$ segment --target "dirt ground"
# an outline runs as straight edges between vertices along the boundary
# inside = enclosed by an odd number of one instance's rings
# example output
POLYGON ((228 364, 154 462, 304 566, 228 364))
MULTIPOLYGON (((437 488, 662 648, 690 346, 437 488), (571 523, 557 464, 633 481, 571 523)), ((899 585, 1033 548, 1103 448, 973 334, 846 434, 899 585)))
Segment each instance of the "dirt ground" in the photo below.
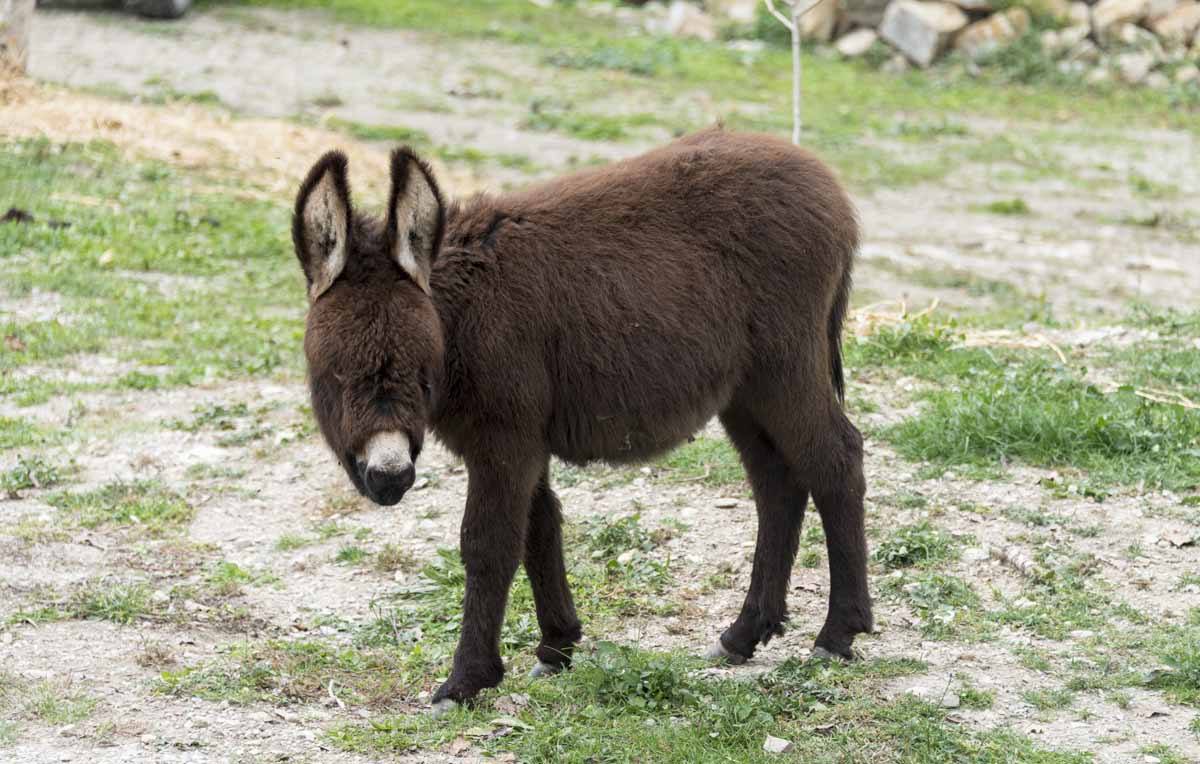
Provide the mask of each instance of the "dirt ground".
MULTIPOLYGON (((320 127, 331 118, 420 128, 440 143, 537 156, 541 175, 564 171, 574 160, 634 154, 656 138, 606 144, 520 128, 515 106, 486 94, 493 85, 469 63, 480 60, 534 81, 554 76, 523 51, 493 43, 453 43, 406 32, 353 29, 298 13, 200 12, 169 28, 105 14, 40 13, 36 23, 31 75, 42 84, 24 84, 0 110, 0 136, 45 135, 56 141, 108 140, 134 155, 248 175, 285 199, 309 162, 329 145, 348 147, 357 177, 377 195, 387 148, 320 127), (145 102, 162 91, 215 93, 225 108, 145 102), (414 95, 438 103, 438 111, 421 110, 414 95)), ((317 436, 281 445, 270 462, 254 462, 251 446, 219 446, 216 432, 165 429, 161 422, 203 404, 240 401, 295 413, 306 400, 303 385, 253 380, 161 391, 85 393, 87 410, 123 420, 116 435, 93 434, 70 445, 82 489, 120 478, 156 477, 168 484, 186 484, 190 468, 252 466, 234 492, 201 497, 186 541, 207 546, 209 557, 274 572, 276 585, 246 587, 238 602, 253 618, 240 634, 214 624, 68 622, 0 626, 0 667, 25 679, 82 689, 99 704, 87 721, 63 726, 27 724, 15 746, 0 749, 0 762, 366 761, 368 757, 334 750, 321 731, 370 712, 327 703, 280 711, 157 694, 151 689, 158 670, 138 662, 148 644, 164 645, 181 666, 208 661, 236 638, 303 635, 321 617, 352 620, 369 616, 372 599, 415 579, 415 572, 387 576, 332 561, 339 539, 281 552, 276 539, 322 516, 320 507, 350 488, 317 436)), ((964 308, 986 300, 910 276, 917 271, 966 272, 1040 295, 1065 314, 1120 316, 1132 298, 1163 306, 1193 307, 1200 288, 1200 243, 1169 229, 1104 222, 1122 214, 1188 214, 1200 189, 1200 158, 1194 134, 1140 129, 1087 149, 1065 137, 1056 147, 1076 169, 1099 162, 1179 187, 1179 195, 1147 202, 1123 186, 1095 188, 1055 178, 999 179, 997 165, 968 164, 938 183, 902 189, 855 190, 867 235, 860 262, 858 304, 894 299, 921 306, 934 298, 964 308), (1032 217, 999 218, 970 208, 1018 195, 1039 213, 1032 217)), ((1023 530, 1003 510, 1040 506, 1056 517, 1103 529, 1095 537, 1065 541, 1098 556, 1116 595, 1143 611, 1177 620, 1200 596, 1174 588, 1181 571, 1198 568, 1196 548, 1171 543, 1196 529, 1167 511, 1176 498, 1159 492, 1115 496, 1101 504, 1082 497, 1048 498, 1040 470, 1017 468, 1004 482, 946 477, 930 481, 880 442, 868 441, 869 523, 876 527, 916 520, 920 510, 896 506, 888 497, 916 491, 931 505, 982 504, 998 509, 989 517, 949 510, 938 518, 943 529, 975 540, 952 572, 1002 592, 1020 589, 1020 574, 987 555, 1023 530), (1139 539, 1146 553, 1131 561, 1122 552, 1139 539)), ((878 600, 879 633, 859 645, 869 655, 913 657, 929 663, 926 674, 895 682, 891 692, 945 688, 965 677, 997 697, 991 709, 960 712, 964 725, 1010 725, 1048 747, 1093 751, 1099 763, 1142 761, 1141 749, 1164 742, 1189 760, 1200 761, 1200 741, 1188 728, 1194 714, 1149 690, 1135 689, 1124 708, 1094 693, 1080 697, 1074 709, 1039 713, 1022 700, 1022 691, 1049 685, 1047 675, 1024 667, 1015 649, 1032 646, 1069 656, 1073 640, 1048 643, 1008 629, 985 644, 924 640, 902 605, 878 600)), ((590 473, 559 492, 568 518, 629 513, 636 502, 648 527, 675 518, 691 527, 665 544, 677 568, 676 594, 692 604, 679 615, 632 622, 624 633, 592 635, 649 647, 703 649, 736 614, 749 575, 755 524, 751 501, 739 492, 735 508, 715 506, 730 493, 694 483, 667 484, 643 475, 615 486, 590 473), (703 592, 697 583, 725 562, 734 570, 734 588, 703 592)), ((142 559, 100 531, 31 546, 0 536, 0 613, 15 611, 40 587, 65 587, 101 576, 153 576, 168 561, 142 559)), ((394 510, 347 499, 341 514, 372 531, 372 541, 401 543, 422 561, 455 541, 467 482, 464 471, 441 447, 429 447, 418 470, 429 483, 394 510)), ((824 614, 827 573, 823 566, 795 570, 791 599, 793 630, 761 651, 747 670, 764 670, 807 650, 824 614)), ((452 194, 524 180, 513 172, 442 166, 452 194)), ((21 500, 0 500, 0 519, 49 517, 55 511, 34 494, 21 500)), ((1053 338, 1061 348, 1113 339, 1083 321, 1053 338)), ((985 136, 1048 129, 1052 126, 971 121, 972 134, 985 136)), ((56 310, 55 305, 0 297, 0 312, 15 317, 56 310)), ((66 400, 19 410, 20 414, 55 426, 64 420, 66 400)), ((76 372, 101 380, 124 370, 99 358, 83 358, 76 372)), ((422 752, 390 761, 472 760, 438 752, 422 752)), ((861 421, 888 422, 902 414, 884 404, 861 421)), ((887 392, 861 382, 864 397, 886 402, 887 392)), ((0 415, 16 415, 17 406, 3 400, 0 415)))

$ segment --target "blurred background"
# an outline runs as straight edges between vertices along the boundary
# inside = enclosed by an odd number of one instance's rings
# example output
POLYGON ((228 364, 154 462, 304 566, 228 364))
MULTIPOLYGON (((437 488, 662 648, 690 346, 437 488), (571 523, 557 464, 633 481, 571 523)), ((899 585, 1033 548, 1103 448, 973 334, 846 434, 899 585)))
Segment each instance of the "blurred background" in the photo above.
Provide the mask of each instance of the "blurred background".
POLYGON ((1200 4, 1192 0, 834 0, 774 7, 786 19, 800 11, 802 144, 834 166, 860 210, 864 233, 846 342, 849 413, 867 436, 872 569, 881 632, 861 641, 867 661, 825 668, 803 660, 823 617, 826 555, 818 522, 806 526, 792 583, 792 627, 740 673, 692 658, 738 610, 748 580, 756 520, 738 460, 715 423, 679 450, 645 467, 554 467, 567 518, 568 559, 589 642, 577 672, 541 685, 521 678, 538 640, 527 582, 517 584, 503 640, 510 678, 478 707, 435 725, 421 713, 455 643, 462 576, 454 548, 467 476, 451 455, 431 445, 402 511, 381 510, 356 497, 313 430, 301 352, 306 296, 289 240, 292 197, 309 166, 330 147, 345 149, 359 208, 380 208, 391 147, 407 143, 431 160, 449 196, 500 192, 623 158, 713 124, 790 136, 794 126, 791 33, 764 1, 593 2, 588 0, 143 0, 109 3, 0 0, 0 761, 898 761, 1200 762, 1200 581, 1196 542, 1200 531, 1200 4))

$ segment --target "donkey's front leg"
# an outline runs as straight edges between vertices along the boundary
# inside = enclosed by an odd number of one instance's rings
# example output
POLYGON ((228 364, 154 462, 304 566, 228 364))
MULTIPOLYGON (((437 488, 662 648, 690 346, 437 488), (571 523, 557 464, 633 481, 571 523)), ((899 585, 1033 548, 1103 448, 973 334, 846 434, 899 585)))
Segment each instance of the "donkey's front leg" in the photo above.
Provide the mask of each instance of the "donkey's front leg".
POLYGON ((509 591, 517 567, 523 555, 528 518, 534 489, 544 460, 536 455, 537 449, 511 443, 490 447, 480 456, 467 455, 468 495, 461 531, 460 548, 466 574, 462 629, 450 676, 433 697, 435 714, 447 710, 453 703, 472 699, 480 690, 500 684, 504 671, 499 650, 499 639, 509 591))

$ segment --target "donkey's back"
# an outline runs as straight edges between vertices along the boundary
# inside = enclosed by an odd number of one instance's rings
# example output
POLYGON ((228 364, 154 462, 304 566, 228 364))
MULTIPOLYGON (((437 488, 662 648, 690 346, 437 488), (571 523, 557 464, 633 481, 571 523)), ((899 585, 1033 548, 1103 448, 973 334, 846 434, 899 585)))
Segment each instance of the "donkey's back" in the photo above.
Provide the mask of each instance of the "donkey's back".
MULTIPOLYGON (((558 179, 517 193, 475 199, 450 214, 448 242, 493 265, 464 303, 487 328, 486 342, 463 355, 491 385, 477 393, 493 411, 513 410, 520 422, 537 421, 553 454, 570 461, 643 459, 674 446, 727 406, 739 390, 780 364, 825 369, 817 383, 823 392, 837 387, 829 342, 840 330, 840 312, 858 239, 853 208, 828 168, 809 154, 773 137, 708 130, 623 162, 558 179), (519 380, 498 367, 520 363, 519 380)), ((443 268, 462 268, 451 256, 443 268)))

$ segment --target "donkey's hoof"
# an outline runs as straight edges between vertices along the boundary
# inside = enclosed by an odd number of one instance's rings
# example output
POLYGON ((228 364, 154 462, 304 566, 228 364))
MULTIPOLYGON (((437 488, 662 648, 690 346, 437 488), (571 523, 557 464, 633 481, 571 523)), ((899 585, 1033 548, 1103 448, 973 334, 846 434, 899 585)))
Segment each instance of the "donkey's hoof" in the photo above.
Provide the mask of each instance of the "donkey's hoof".
POLYGON ((448 698, 444 698, 433 703, 431 707, 431 716, 435 719, 441 719, 458 707, 458 703, 452 699, 448 698))
POLYGON ((718 638, 715 644, 708 649, 704 654, 704 658, 710 660, 720 660, 732 665, 740 665, 746 662, 748 658, 727 650, 718 638))
POLYGON ((850 655, 845 655, 831 651, 819 645, 812 647, 810 659, 829 662, 847 662, 855 660, 860 657, 852 650, 850 655))
POLYGON ((550 676, 560 673, 564 668, 560 665, 550 664, 539 660, 536 665, 531 670, 529 676, 532 678, 536 678, 550 676))

